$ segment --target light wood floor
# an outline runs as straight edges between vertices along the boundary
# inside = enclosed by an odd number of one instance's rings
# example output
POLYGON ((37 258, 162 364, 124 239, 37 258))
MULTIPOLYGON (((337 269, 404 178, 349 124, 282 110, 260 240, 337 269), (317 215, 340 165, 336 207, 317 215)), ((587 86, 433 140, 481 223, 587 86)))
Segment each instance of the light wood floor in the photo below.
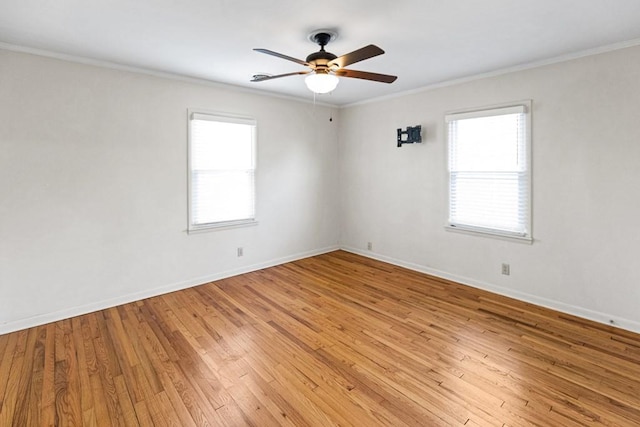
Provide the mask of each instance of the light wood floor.
POLYGON ((625 426, 640 425, 640 335, 597 324, 343 252, 339 251, 27 330, 0 336, 0 426, 142 425, 315 426, 439 426, 450 425, 625 426))

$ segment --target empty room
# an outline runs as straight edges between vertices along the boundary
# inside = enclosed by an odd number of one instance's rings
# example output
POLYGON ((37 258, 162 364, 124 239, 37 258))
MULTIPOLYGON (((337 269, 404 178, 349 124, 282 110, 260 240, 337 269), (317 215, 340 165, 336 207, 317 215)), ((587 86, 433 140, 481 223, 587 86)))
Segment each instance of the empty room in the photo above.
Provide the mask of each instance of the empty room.
POLYGON ((501 0, 297 1, 3 0, 0 15, 0 426, 640 426, 640 172, 640 3, 636 0, 501 0))

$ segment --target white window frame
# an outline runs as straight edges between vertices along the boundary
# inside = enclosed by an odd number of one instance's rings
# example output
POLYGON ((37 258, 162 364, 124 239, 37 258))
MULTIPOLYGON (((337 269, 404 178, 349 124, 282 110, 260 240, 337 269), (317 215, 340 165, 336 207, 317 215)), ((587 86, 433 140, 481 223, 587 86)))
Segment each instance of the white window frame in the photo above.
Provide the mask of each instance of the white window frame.
POLYGON ((258 223, 256 218, 257 204, 257 196, 256 192, 257 184, 257 122, 254 118, 238 116, 199 109, 187 109, 188 144, 188 233, 196 233, 200 232, 255 225, 258 223), (207 120, 248 125, 253 127, 252 136, 252 155, 253 177, 253 215, 249 218, 222 221, 198 224, 194 222, 194 192, 192 154, 193 156, 192 137, 192 120, 197 118, 207 120))
POLYGON ((532 173, 531 114, 532 100, 526 100, 515 102, 507 103, 472 109, 460 110, 447 113, 445 117, 447 164, 447 220, 445 230, 518 241, 528 243, 533 243, 532 230, 532 173), (527 198, 526 205, 526 212, 525 229, 522 233, 477 226, 451 221, 452 201, 451 193, 452 189, 450 161, 450 122, 463 119, 485 117, 511 113, 513 112, 523 112, 525 121, 524 130, 526 161, 525 159, 526 170, 525 177, 527 188, 523 195, 527 198))

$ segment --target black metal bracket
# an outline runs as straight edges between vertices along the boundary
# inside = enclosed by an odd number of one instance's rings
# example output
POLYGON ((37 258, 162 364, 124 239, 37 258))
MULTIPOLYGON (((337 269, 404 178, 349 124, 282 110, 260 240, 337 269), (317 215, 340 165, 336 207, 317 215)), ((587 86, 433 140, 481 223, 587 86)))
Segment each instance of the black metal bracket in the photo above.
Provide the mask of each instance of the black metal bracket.
POLYGON ((416 143, 421 143, 422 141, 421 131, 421 127, 422 126, 418 125, 414 127, 409 127, 403 132, 401 128, 397 129, 397 147, 401 147, 404 144, 411 143, 409 144, 416 143))

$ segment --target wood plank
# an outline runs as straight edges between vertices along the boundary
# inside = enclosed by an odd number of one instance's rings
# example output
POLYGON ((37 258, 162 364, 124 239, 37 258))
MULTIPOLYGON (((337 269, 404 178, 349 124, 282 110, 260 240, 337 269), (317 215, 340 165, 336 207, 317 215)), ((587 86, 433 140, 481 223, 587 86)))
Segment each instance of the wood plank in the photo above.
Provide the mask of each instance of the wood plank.
MULTIPOLYGON (((42 390, 40 398, 41 403, 39 407, 41 412, 40 418, 42 426, 48 426, 55 425, 56 420, 55 391, 55 332, 56 328, 54 323, 45 325, 46 333, 46 339, 44 345, 43 375, 42 384, 42 390)), ((86 370, 86 366, 83 368, 86 370)))

